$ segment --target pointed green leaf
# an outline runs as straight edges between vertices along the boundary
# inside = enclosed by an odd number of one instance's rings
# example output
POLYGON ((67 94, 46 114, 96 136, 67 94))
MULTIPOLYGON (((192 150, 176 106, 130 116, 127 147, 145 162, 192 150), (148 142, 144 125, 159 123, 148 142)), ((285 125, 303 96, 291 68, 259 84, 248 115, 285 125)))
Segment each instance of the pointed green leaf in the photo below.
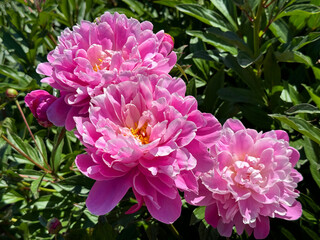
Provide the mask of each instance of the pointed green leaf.
POLYGON ((310 165, 310 171, 312 176, 314 180, 317 184, 320 189, 320 162, 319 158, 320 154, 320 149, 318 144, 316 144, 306 137, 304 140, 304 148, 306 156, 309 161, 310 165))
POLYGON ((180 4, 176 6, 178 10, 195 18, 213 27, 217 27, 223 31, 230 31, 235 30, 232 25, 228 24, 224 18, 223 16, 222 16, 218 13, 216 11, 210 10, 198 4, 180 4))
POLYGON ((223 68, 222 70, 218 71, 209 81, 205 90, 205 100, 204 98, 205 109, 209 112, 213 113, 214 109, 215 110, 218 99, 218 90, 222 88, 224 84, 224 80, 225 76, 223 68))
POLYGON ((291 62, 302 63, 308 66, 313 66, 312 61, 310 57, 305 55, 300 52, 296 51, 288 51, 290 50, 283 52, 275 52, 275 56, 278 61, 283 62, 291 62))
POLYGON ((285 114, 292 115, 302 113, 314 114, 318 114, 320 113, 320 109, 310 104, 306 103, 304 103, 296 105, 285 111, 285 114))
POLYGON ((47 174, 43 174, 42 176, 32 182, 31 185, 30 189, 35 199, 39 198, 39 194, 38 190, 44 177, 47 174))
POLYGON ((313 88, 310 87, 304 84, 302 84, 308 92, 311 98, 320 110, 320 97, 314 93, 314 92, 313 88))
POLYGON ((236 46, 235 48, 233 42, 232 44, 224 41, 216 36, 215 35, 200 31, 188 30, 185 32, 189 35, 200 38, 202 41, 214 46, 220 50, 229 52, 230 53, 233 55, 237 55, 238 52, 236 46))
POLYGON ((233 17, 234 17, 236 10, 235 6, 232 1, 228 0, 211 0, 211 3, 220 11, 233 27, 236 31, 238 30, 238 26, 237 26, 236 22, 233 17))
POLYGON ((303 119, 298 118, 294 117, 288 117, 278 114, 270 114, 269 116, 278 120, 286 124, 295 130, 303 134, 308 137, 312 140, 319 144, 320 144, 320 129, 314 126, 308 122, 303 119))

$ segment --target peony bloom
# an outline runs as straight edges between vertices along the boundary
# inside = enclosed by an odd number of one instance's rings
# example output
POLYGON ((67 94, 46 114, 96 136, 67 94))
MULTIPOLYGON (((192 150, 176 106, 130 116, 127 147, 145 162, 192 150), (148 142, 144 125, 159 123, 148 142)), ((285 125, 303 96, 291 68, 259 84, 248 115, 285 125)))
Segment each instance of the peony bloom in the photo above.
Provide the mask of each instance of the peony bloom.
POLYGON ((103 88, 116 80, 122 80, 115 76, 130 76, 139 73, 148 74, 167 74, 175 64, 177 59, 176 54, 172 51, 172 43, 165 41, 166 37, 165 32, 152 33, 153 25, 149 22, 140 22, 136 20, 117 13, 113 15, 107 12, 93 23, 86 21, 82 21, 80 25, 74 26, 72 32, 69 28, 64 31, 59 38, 59 43, 55 49, 48 54, 48 62, 39 64, 37 68, 37 73, 48 76, 41 81, 59 90, 61 96, 55 103, 49 111, 53 113, 49 115, 49 119, 57 126, 65 126, 67 130, 73 129, 75 125, 73 120, 73 116, 86 116, 88 110, 90 98, 103 93, 103 88), (54 114, 56 109, 64 109, 65 115, 60 115, 54 114))
POLYGON ((205 218, 207 222, 217 229, 222 236, 231 237, 233 226, 235 226, 238 234, 242 234, 245 229, 249 235, 253 232, 256 239, 261 239, 266 238, 269 233, 269 217, 274 218, 276 217, 288 220, 296 220, 301 216, 302 212, 301 204, 296 199, 299 195, 299 191, 296 190, 297 184, 302 180, 302 176, 294 168, 299 158, 299 152, 295 149, 289 146, 289 139, 287 133, 283 131, 272 131, 264 133, 259 133, 252 129, 246 129, 239 120, 228 119, 224 125, 222 131, 222 136, 217 145, 211 148, 215 161, 215 166, 211 172, 202 174, 200 177, 202 184, 198 195, 193 193, 186 193, 185 197, 188 202, 195 205, 206 205, 205 218))
POLYGON ((48 120, 47 113, 48 108, 55 102, 57 98, 54 96, 43 90, 36 90, 27 94, 25 98, 25 102, 26 104, 30 109, 32 113, 37 120, 40 125, 44 127, 48 127, 52 126, 52 123, 48 120))
POLYGON ((144 203, 152 216, 163 223, 172 223, 180 216, 181 208, 181 200, 178 190, 198 192, 198 187, 195 173, 206 171, 212 168, 213 162, 208 150, 220 136, 220 124, 212 115, 203 113, 197 110, 197 100, 191 96, 184 97, 185 85, 181 79, 173 79, 167 75, 152 75, 148 76, 137 75, 135 81, 127 81, 108 86, 101 95, 96 96, 92 100, 88 118, 75 117, 77 131, 76 135, 86 148, 87 154, 78 155, 76 159, 76 165, 82 173, 96 181, 89 194, 86 203, 88 210, 97 215, 103 215, 111 211, 131 187, 138 203, 131 208, 127 213, 136 212, 144 203))

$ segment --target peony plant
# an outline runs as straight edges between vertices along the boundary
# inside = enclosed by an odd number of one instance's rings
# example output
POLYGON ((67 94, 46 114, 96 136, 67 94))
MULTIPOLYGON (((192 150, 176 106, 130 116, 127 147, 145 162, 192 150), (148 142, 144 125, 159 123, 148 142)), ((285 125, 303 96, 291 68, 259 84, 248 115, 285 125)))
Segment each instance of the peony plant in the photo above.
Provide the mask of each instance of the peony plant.
POLYGON ((294 148, 289 146, 289 138, 286 132, 278 130, 264 133, 251 129, 246 129, 239 120, 228 119, 222 128, 218 120, 211 114, 199 111, 195 97, 185 95, 186 85, 182 79, 170 77, 169 72, 176 63, 177 58, 173 48, 173 38, 162 31, 153 34, 153 25, 149 22, 141 22, 117 13, 113 14, 107 12, 94 22, 83 21, 71 30, 67 29, 62 32, 57 47, 49 53, 47 62, 38 65, 37 72, 48 77, 41 80, 60 92, 58 98, 42 90, 33 91, 25 97, 26 104, 42 127, 63 126, 70 131, 76 128, 74 133, 84 147, 85 153, 76 155, 75 164, 80 172, 95 181, 86 200, 87 209, 94 215, 105 215, 114 209, 131 188, 137 202, 126 213, 134 213, 145 205, 152 217, 166 224, 170 224, 177 220, 181 214, 182 203, 180 193, 184 191, 184 196, 189 205, 206 206, 205 220, 223 236, 231 237, 234 225, 239 235, 244 231, 258 239, 266 238, 269 233, 269 218, 281 218, 287 220, 296 220, 302 215, 301 204, 296 200, 299 195, 297 184, 302 180, 302 176, 294 167, 299 159, 299 152, 294 148))

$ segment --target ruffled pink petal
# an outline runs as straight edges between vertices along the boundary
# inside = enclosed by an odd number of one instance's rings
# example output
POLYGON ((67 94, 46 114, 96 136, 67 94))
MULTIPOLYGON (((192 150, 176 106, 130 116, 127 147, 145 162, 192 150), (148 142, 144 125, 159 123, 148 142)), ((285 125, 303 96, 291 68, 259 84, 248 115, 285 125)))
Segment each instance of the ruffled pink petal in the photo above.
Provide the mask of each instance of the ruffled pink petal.
POLYGON ((286 215, 284 216, 277 216, 280 218, 288 220, 296 220, 301 217, 302 213, 302 207, 300 202, 297 201, 296 200, 292 206, 288 206, 284 204, 281 206, 286 209, 286 215))

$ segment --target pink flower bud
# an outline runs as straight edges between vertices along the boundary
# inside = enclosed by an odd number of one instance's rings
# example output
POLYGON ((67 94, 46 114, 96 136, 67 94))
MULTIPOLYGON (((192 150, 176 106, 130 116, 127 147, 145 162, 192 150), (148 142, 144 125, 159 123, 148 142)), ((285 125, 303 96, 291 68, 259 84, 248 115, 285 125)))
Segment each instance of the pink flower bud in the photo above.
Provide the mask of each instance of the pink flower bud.
POLYGON ((49 222, 48 220, 47 226, 46 226, 49 232, 49 234, 55 234, 59 233, 59 232, 62 228, 61 222, 56 218, 52 218, 49 222))
POLYGON ((168 42, 171 46, 171 52, 173 50, 174 46, 174 38, 170 35, 166 33, 165 33, 164 37, 163 42, 168 42))
POLYGON ((27 106, 28 106, 40 125, 44 127, 49 127, 53 125, 48 119, 47 114, 47 110, 49 107, 57 98, 47 92, 43 90, 36 90, 27 94, 25 98, 25 102, 27 106))
POLYGON ((8 88, 6 91, 6 96, 9 98, 16 98, 18 94, 17 90, 12 88, 8 88))

